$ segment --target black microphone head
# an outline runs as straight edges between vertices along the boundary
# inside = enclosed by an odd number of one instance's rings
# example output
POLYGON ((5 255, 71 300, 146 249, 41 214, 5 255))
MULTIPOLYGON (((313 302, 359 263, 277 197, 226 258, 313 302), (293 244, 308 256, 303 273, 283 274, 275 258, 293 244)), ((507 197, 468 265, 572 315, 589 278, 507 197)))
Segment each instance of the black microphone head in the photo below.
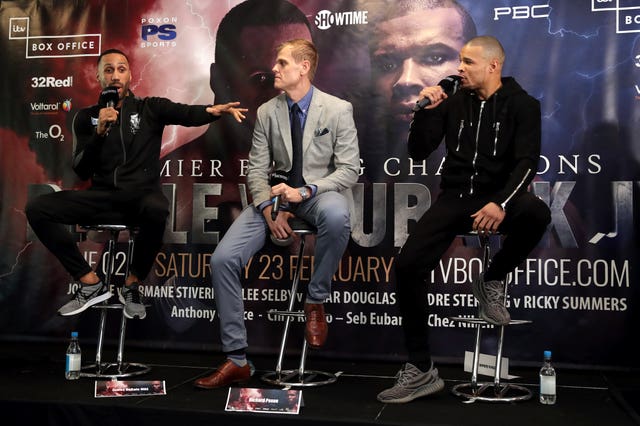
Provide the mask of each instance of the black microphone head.
POLYGON ((289 179, 289 173, 285 171, 281 171, 279 170, 277 171, 273 171, 270 176, 270 186, 274 186, 280 183, 288 183, 289 179))
POLYGON ((449 75, 437 84, 442 87, 444 91, 447 95, 452 95, 458 90, 461 78, 459 75, 449 75))
POLYGON ((111 106, 114 107, 118 104, 119 98, 118 91, 118 87, 114 86, 108 86, 102 90, 100 95, 99 102, 100 106, 105 107, 111 106))

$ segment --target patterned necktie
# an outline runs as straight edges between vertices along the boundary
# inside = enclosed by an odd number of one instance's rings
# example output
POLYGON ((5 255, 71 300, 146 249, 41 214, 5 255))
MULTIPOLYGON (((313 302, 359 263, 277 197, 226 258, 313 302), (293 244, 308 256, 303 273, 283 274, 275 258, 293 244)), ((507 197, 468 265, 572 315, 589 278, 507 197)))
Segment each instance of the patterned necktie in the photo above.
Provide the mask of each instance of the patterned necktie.
POLYGON ((292 166, 289 179, 289 185, 294 188, 304 186, 304 180, 302 174, 302 165, 303 161, 302 156, 302 136, 303 138, 302 126, 300 118, 300 109, 298 104, 293 104, 291 108, 291 126, 292 148, 292 166))

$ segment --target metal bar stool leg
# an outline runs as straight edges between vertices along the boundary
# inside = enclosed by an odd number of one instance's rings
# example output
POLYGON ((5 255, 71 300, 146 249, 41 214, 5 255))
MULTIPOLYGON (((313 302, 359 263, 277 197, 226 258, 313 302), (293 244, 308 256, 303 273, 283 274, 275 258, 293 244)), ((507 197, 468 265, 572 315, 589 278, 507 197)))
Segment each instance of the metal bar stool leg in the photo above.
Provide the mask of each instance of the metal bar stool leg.
POLYGON ((305 318, 304 312, 293 311, 298 287, 302 272, 302 263, 305 245, 305 236, 316 232, 312 225, 295 218, 289 222, 293 230, 296 234, 300 236, 300 245, 297 255, 297 264, 293 279, 290 298, 287 311, 270 310, 269 314, 281 315, 285 317, 285 321, 278 359, 275 371, 266 373, 262 376, 262 380, 268 383, 283 386, 299 387, 316 386, 332 383, 337 380, 336 376, 331 373, 321 371, 305 369, 308 346, 306 339, 303 339, 303 343, 299 367, 295 370, 283 370, 283 366, 284 354, 291 322, 296 318, 305 318))
MULTIPOLYGON (((81 372, 81 376, 85 377, 104 378, 115 378, 136 376, 149 372, 151 368, 145 364, 133 363, 124 363, 123 358, 124 346, 126 330, 126 319, 122 304, 111 304, 107 301, 93 306, 93 308, 101 309, 100 320, 96 353, 95 372, 81 372), (122 310, 118 340, 118 346, 116 358, 116 363, 111 363, 102 361, 102 355, 106 325, 107 313, 108 309, 118 309, 122 310)), ((127 248, 127 257, 125 265, 125 278, 128 274, 130 260, 132 256, 134 247, 133 236, 133 230, 123 225, 97 225, 84 228, 95 230, 110 231, 110 238, 107 244, 107 249, 105 259, 106 263, 105 276, 104 281, 106 286, 111 289, 115 269, 116 245, 119 235, 122 230, 128 230, 129 234, 129 240, 127 248)), ((83 367, 83 369, 93 369, 94 365, 83 367)))
MULTIPOLYGON (((487 382, 478 383, 478 378, 480 351, 482 328, 487 323, 480 318, 454 317, 451 320, 472 324, 476 327, 476 334, 471 379, 470 383, 463 383, 453 386, 452 391, 455 395, 467 398, 467 402, 481 401, 496 402, 509 402, 520 401, 530 399, 532 394, 530 390, 522 386, 511 384, 502 385, 500 380, 502 365, 502 355, 505 331, 505 326, 501 326, 497 328, 498 338, 497 350, 493 383, 487 382), (489 387, 493 387, 493 393, 485 395, 484 393, 489 387)), ((482 268, 484 273, 487 270, 491 260, 491 253, 489 235, 478 235, 481 244, 482 252, 482 268)), ((524 320, 511 320, 509 324, 512 325, 529 323, 532 321, 524 320)), ((503 303, 507 302, 507 283, 505 280, 504 298, 503 303)))
MULTIPOLYGON (((123 358, 124 346, 126 330, 126 322, 127 318, 124 314, 124 306, 121 315, 121 321, 119 335, 118 350, 116 359, 118 371, 122 373, 123 367, 123 358)), ((134 241, 132 233, 133 231, 129 229, 129 237, 127 245, 127 252, 125 266, 125 279, 128 277, 131 260, 133 253, 134 245, 134 241)))
MULTIPOLYGON (((288 312, 293 312, 296 294, 301 274, 301 262, 305 244, 305 236, 301 234, 300 246, 298 252, 298 260, 291 290, 291 296, 288 307, 288 312)), ((281 374, 284 355, 290 324, 294 317, 290 315, 286 315, 285 320, 285 324, 281 341, 279 355, 276 368, 276 372, 278 380, 282 378, 281 374)))

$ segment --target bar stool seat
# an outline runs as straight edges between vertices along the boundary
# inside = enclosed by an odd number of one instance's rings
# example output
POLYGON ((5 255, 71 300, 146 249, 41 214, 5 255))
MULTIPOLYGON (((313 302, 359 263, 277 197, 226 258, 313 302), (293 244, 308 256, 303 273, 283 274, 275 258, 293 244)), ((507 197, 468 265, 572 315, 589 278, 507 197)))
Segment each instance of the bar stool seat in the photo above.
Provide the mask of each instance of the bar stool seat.
MULTIPOLYGON (((474 325, 476 329, 475 345, 474 349, 471 378, 470 382, 455 385, 452 389, 452 394, 467 398, 467 402, 481 401, 494 402, 511 402, 529 400, 533 393, 524 386, 510 383, 501 383, 502 351, 506 326, 498 326, 498 340, 494 378, 493 382, 478 382, 478 373, 482 328, 491 326, 484 319, 473 317, 450 317, 454 321, 474 325), (493 392, 488 391, 493 388, 493 392)), ((490 236, 500 237, 500 233, 482 234, 473 231, 461 236, 465 237, 479 237, 483 254, 482 263, 484 272, 488 269, 491 259, 490 236)), ((508 325, 517 325, 528 324, 533 321, 511 319, 508 325)), ((505 279, 504 302, 506 304, 508 284, 505 279)))
POLYGON ((297 292, 297 288, 301 277, 301 262, 303 258, 305 243, 305 238, 309 235, 314 235, 318 232, 315 227, 307 222, 299 218, 294 217, 289 220, 289 224, 295 234, 300 237, 300 245, 297 255, 297 267, 294 276, 290 293, 291 297, 289 301, 288 309, 284 311, 271 309, 267 312, 271 315, 279 315, 285 317, 285 322, 280 347, 278 359, 275 371, 268 372, 261 377, 262 380, 273 385, 295 387, 307 387, 325 385, 335 382, 337 378, 334 374, 327 372, 315 370, 307 370, 305 366, 308 349, 307 339, 303 339, 303 343, 299 366, 297 369, 283 370, 282 366, 290 325, 293 320, 298 318, 302 318, 304 324, 305 313, 300 310, 294 310, 294 306, 297 292))
MULTIPOLYGON (((112 302, 113 298, 92 306, 92 308, 101 310, 95 363, 81 367, 80 377, 105 378, 120 378, 138 376, 148 372, 152 369, 146 364, 124 362, 123 357, 127 317, 124 314, 124 304, 117 302, 112 302), (121 310, 121 315, 116 362, 106 362, 102 360, 102 354, 108 310, 121 310)), ((128 274, 129 266, 134 247, 134 236, 137 231, 137 227, 131 225, 117 224, 101 224, 79 224, 80 229, 87 231, 108 232, 110 237, 107 242, 105 284, 110 290, 115 269, 116 246, 120 232, 127 231, 129 235, 125 265, 125 278, 128 274)))

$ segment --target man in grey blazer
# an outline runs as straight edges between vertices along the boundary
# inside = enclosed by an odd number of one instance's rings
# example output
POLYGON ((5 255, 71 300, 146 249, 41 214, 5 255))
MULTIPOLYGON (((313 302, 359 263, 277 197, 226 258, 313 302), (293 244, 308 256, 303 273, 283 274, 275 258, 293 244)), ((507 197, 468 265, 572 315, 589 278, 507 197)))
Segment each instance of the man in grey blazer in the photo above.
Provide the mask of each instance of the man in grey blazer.
POLYGON ((274 87, 284 92, 259 107, 250 152, 247 180, 253 201, 233 223, 211 257, 211 273, 220 323, 222 347, 227 359, 212 375, 196 380, 195 386, 203 388, 217 388, 249 379, 251 370, 246 358, 247 340, 240 274, 243 267, 254 254, 262 248, 269 233, 278 239, 287 239, 292 232, 287 220, 295 215, 309 222, 318 229, 316 241, 313 270, 304 307, 306 318, 305 338, 312 349, 321 347, 328 336, 323 304, 330 294, 332 276, 336 271, 350 237, 349 202, 344 192, 357 182, 360 167, 357 135, 351 104, 321 91, 311 84, 317 67, 318 55, 315 46, 309 40, 295 39, 279 45, 274 68, 274 87), (289 175, 288 182, 271 186, 270 177, 274 171, 286 171, 289 175), (301 158, 295 162, 295 132, 301 132, 301 158), (279 210, 272 221, 275 197, 288 208, 279 210))

